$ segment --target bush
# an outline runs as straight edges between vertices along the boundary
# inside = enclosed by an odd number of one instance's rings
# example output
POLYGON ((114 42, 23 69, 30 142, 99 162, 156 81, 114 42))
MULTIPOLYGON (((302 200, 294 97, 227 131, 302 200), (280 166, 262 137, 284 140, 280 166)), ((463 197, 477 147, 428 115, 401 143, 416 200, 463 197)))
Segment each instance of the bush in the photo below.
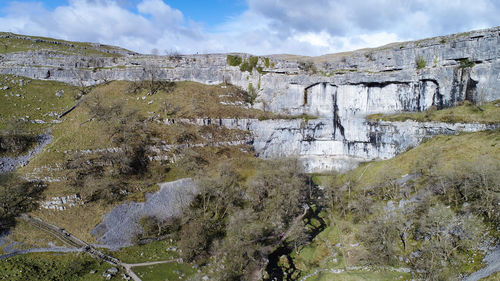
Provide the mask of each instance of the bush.
POLYGON ((298 64, 298 68, 301 70, 305 71, 305 72, 313 74, 317 73, 317 69, 313 62, 305 61, 300 61, 298 64))
POLYGON ((417 69, 422 69, 426 66, 426 62, 424 58, 422 56, 418 56, 416 60, 416 63, 417 69))
POLYGON ((268 256, 273 250, 286 243, 293 245, 301 245, 309 240, 303 219, 308 209, 304 205, 311 204, 310 191, 305 174, 301 171, 302 167, 299 161, 291 160, 262 162, 251 177, 244 184, 240 182, 240 176, 228 163, 216 167, 215 176, 204 176, 198 181, 199 192, 189 209, 184 212, 183 218, 189 221, 182 226, 179 245, 185 258, 189 260, 203 259, 211 255, 218 261, 216 278, 222 280, 249 280, 250 276, 261 268, 268 256))
POLYGON ((252 83, 249 83, 248 90, 248 91, 245 97, 245 101, 250 104, 253 105, 257 96, 257 93, 255 89, 254 88, 252 83))
POLYGON ((165 91, 166 93, 170 93, 174 91, 177 86, 175 82, 168 81, 162 80, 154 80, 154 78, 149 78, 151 79, 145 80, 135 81, 130 83, 127 89, 127 93, 135 95, 140 93, 145 90, 148 90, 148 95, 152 95, 157 93, 160 91, 165 91))
POLYGON ((259 57, 256 57, 253 56, 249 57, 248 61, 244 61, 241 65, 240 67, 240 71, 244 72, 242 71, 252 72, 254 68, 256 68, 258 63, 259 57))
POLYGON ((0 132, 0 154, 12 154, 16 155, 25 152, 37 142, 37 137, 29 132, 23 128, 23 123, 19 122, 8 123, 6 129, 0 132))
POLYGON ((38 206, 38 202, 42 197, 42 192, 45 190, 46 186, 42 181, 27 181, 14 174, 0 174, 0 234, 4 231, 15 225, 15 218, 23 213, 35 210, 38 206))
POLYGON ((265 59, 264 57, 264 64, 266 68, 269 68, 270 66, 270 59, 266 57, 265 59))
POLYGON ((470 68, 474 66, 476 64, 472 61, 468 61, 470 60, 467 58, 463 59, 460 59, 460 67, 463 68, 470 68))
POLYGON ((227 61, 228 65, 233 66, 239 66, 242 62, 242 58, 239 56, 231 55, 227 55, 227 61))
POLYGON ((0 153, 4 153, 13 154, 17 155, 27 151, 36 141, 36 136, 31 135, 27 134, 14 134, 10 132, 0 134, 0 153))

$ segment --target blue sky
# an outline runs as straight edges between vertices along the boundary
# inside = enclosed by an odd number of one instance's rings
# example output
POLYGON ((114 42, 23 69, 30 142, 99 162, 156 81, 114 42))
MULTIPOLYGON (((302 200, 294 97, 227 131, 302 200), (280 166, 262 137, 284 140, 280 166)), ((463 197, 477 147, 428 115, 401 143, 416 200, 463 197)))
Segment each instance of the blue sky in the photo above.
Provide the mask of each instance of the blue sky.
MULTIPOLYGON (((168 5, 183 12, 188 19, 206 24, 209 29, 226 20, 237 16, 245 11, 248 7, 245 0, 199 0, 195 1, 183 0, 165 0, 164 2, 168 5)), ((6 2, 3 6, 7 6, 9 2, 18 2, 31 3, 40 2, 46 9, 54 9, 60 6, 68 5, 69 1, 67 0, 45 0, 41 1, 27 0, 19 0, 15 1, 1 1, 6 2)), ((137 12, 136 6, 142 1, 140 0, 120 0, 124 7, 132 11, 137 12)), ((5 11, 0 9, 0 15, 5 15, 5 11)))
POLYGON ((266 54, 287 53, 306 55, 317 55, 383 45, 396 41, 414 40, 434 36, 492 27, 500 25, 500 1, 494 0, 306 0, 202 0, 194 1, 180 0, 1 0, 0 5, 0 30, 23 34, 45 36, 69 40, 97 42, 116 45, 142 53, 149 53, 153 50, 163 53, 174 52, 187 53, 244 52, 260 55, 266 54))

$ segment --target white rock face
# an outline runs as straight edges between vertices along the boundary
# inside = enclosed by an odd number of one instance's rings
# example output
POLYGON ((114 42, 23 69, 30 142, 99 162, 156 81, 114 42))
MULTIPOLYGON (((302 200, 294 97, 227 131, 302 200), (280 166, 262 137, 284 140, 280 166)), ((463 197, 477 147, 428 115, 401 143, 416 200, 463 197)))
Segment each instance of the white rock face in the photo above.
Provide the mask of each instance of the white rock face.
POLYGON ((500 124, 495 125, 477 124, 453 124, 433 122, 418 123, 413 121, 397 122, 380 122, 370 123, 358 118, 359 126, 350 128, 349 138, 334 134, 334 125, 332 119, 323 118, 306 121, 301 119, 289 120, 270 120, 260 121, 256 119, 219 119, 215 120, 203 119, 197 120, 198 125, 217 124, 234 129, 249 130, 253 136, 252 143, 257 155, 264 158, 287 157, 298 157, 302 160, 307 172, 317 172, 329 170, 346 170, 357 166, 358 162, 380 159, 388 159, 412 147, 416 146, 425 138, 440 134, 455 134, 459 132, 472 132, 500 128, 500 124))
MULTIPOLYGON (((395 123, 381 122, 370 124, 365 121, 365 115, 377 113, 387 114, 405 111, 415 112, 425 110, 432 106, 439 109, 454 106, 461 101, 489 101, 500 99, 500 26, 490 29, 411 42, 391 44, 377 49, 357 51, 343 55, 325 56, 322 63, 315 63, 316 73, 309 72, 301 61, 284 59, 279 56, 268 56, 270 63, 267 68, 263 58, 258 59, 263 71, 241 72, 238 66, 228 66, 226 54, 198 55, 188 55, 173 59, 168 57, 150 56, 123 53, 121 57, 87 57, 76 55, 56 54, 46 51, 0 54, 0 73, 16 74, 31 78, 61 81, 78 85, 82 83, 89 85, 111 80, 135 80, 144 79, 146 69, 153 69, 158 79, 166 79, 174 81, 193 81, 209 84, 228 82, 247 90, 250 86, 258 92, 255 108, 294 115, 307 114, 318 118, 307 122, 300 120, 273 120, 260 122, 256 120, 228 120, 220 122, 231 128, 247 129, 253 133, 255 151, 262 157, 300 156, 309 171, 349 169, 361 161, 389 158, 417 144, 425 137, 437 134, 454 134, 461 131, 475 131, 495 128, 495 125, 426 123, 422 124, 413 122, 395 123), (416 61, 422 59, 426 62, 423 68, 417 67, 416 61)), ((237 53, 246 61, 250 55, 237 53)))

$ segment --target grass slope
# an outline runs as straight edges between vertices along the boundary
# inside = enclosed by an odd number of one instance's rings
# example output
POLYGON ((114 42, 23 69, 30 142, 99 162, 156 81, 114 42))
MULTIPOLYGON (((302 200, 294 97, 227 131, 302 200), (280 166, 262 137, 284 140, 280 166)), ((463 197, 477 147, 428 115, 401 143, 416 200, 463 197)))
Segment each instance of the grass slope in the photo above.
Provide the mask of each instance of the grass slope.
POLYGON ((36 120, 40 120, 47 123, 51 123, 53 120, 57 120, 58 115, 62 113, 75 103, 75 98, 78 93, 78 88, 61 82, 45 81, 31 79, 19 76, 7 75, 0 75, 0 130, 4 129, 9 123, 14 121, 23 120, 26 127, 37 131, 50 126, 50 124, 40 124, 36 120), (61 93, 61 98, 56 95, 57 92, 61 93))
MULTIPOLYGON (((27 166, 20 168, 18 172, 31 178, 58 179, 47 183, 48 187, 44 194, 46 199, 56 196, 63 196, 75 194, 75 190, 69 186, 65 180, 68 172, 64 168, 65 161, 73 152, 89 149, 101 149, 114 146, 111 141, 108 120, 100 121, 93 118, 92 106, 99 103, 104 109, 119 105, 122 112, 137 112, 138 117, 146 119, 149 126, 157 132, 157 138, 167 144, 178 144, 182 136, 188 134, 195 136, 192 142, 207 144, 242 139, 248 134, 242 131, 182 124, 167 125, 156 122, 164 118, 200 118, 204 117, 221 118, 273 118, 274 114, 238 106, 245 103, 245 92, 233 86, 208 86, 193 82, 177 82, 173 91, 161 91, 154 95, 147 95, 146 89, 136 94, 128 94, 130 82, 117 81, 95 87, 75 110, 60 120, 56 116, 76 103, 75 98, 79 93, 77 88, 62 83, 29 79, 10 75, 0 77, 2 85, 9 86, 8 90, 2 91, 0 110, 1 117, 0 126, 8 127, 10 120, 16 121, 29 115, 29 120, 41 119, 48 123, 42 124, 23 122, 34 133, 39 133, 51 127, 53 137, 53 142, 31 160, 27 166), (64 89, 62 97, 57 97, 55 93, 64 89), (20 87, 21 80, 30 82, 20 87), (23 94, 18 97, 14 94, 18 92, 23 94), (58 119, 62 123, 51 123, 58 119)), ((96 242, 89 232, 113 206, 97 202, 72 207, 63 212, 43 209, 35 210, 34 215, 60 226, 88 242, 96 242)), ((242 169, 247 169, 253 155, 248 147, 220 148, 197 148, 197 153, 209 161, 217 161, 230 158, 240 162, 242 169)), ((162 179, 152 178, 152 180, 165 181, 175 180, 187 176, 183 170, 171 165, 168 171, 157 162, 152 162, 152 171, 162 179)), ((36 229, 27 228, 22 225, 18 230, 13 230, 13 235, 30 246, 41 247, 46 246, 46 240, 29 239, 41 235, 36 229)), ((128 195, 127 200, 142 201, 146 192, 154 192, 159 187, 153 182, 136 181, 138 189, 128 195)))
MULTIPOLYGON (((81 281, 90 281, 105 280, 102 274, 108 269, 113 266, 107 263, 99 262, 86 254, 81 254, 37 253, 22 255, 13 257, 0 261, 0 280, 19 281, 60 281, 70 280, 81 281)), ((116 277, 111 280, 121 280, 116 277)))
POLYGON ((112 57, 117 56, 121 56, 120 53, 127 52, 132 52, 116 47, 84 42, 74 42, 57 39, 34 36, 19 35, 11 33, 0 32, 0 53, 26 52, 27 51, 50 51, 62 54, 69 55, 102 56, 112 57))
MULTIPOLYGON (((414 169, 415 163, 427 163, 439 159, 440 166, 435 168, 435 173, 446 174, 461 168, 464 163, 481 163, 484 158, 500 164, 500 130, 471 133, 465 133, 455 136, 437 136, 406 152, 388 160, 366 163, 356 169, 341 175, 314 175, 314 182, 324 186, 345 186, 349 182, 356 182, 350 195, 353 201, 365 190, 369 190, 373 187, 385 183, 388 178, 399 179, 408 174, 421 172, 414 169)), ((365 236, 363 222, 357 222, 355 218, 350 215, 342 217, 335 213, 330 213, 327 226, 311 243, 292 255, 296 268, 300 270, 303 276, 319 271, 324 272, 306 280, 392 280, 409 278, 408 274, 372 267, 373 274, 365 272, 360 276, 356 276, 359 272, 347 272, 340 274, 326 273, 331 269, 343 269, 347 267, 366 266, 366 262, 361 257, 367 252, 359 238, 365 236)), ((466 263, 454 269, 462 272, 469 273, 481 268, 482 255, 478 253, 471 253, 466 263)), ((386 206, 388 199, 379 201, 375 201, 373 206, 386 206)), ((420 182, 425 182, 425 175, 416 181, 414 188, 418 189, 420 182)), ((418 246, 420 242, 410 240, 408 248, 418 246)), ((377 219, 381 214, 375 213, 367 219, 377 219)), ((495 231, 491 231, 490 235, 495 238, 495 231)), ((404 262, 394 268, 405 266, 404 262)))
POLYGON ((465 102, 456 107, 439 110, 431 109, 421 112, 406 112, 389 115, 375 114, 367 116, 367 120, 372 121, 382 120, 385 121, 401 121, 412 120, 420 122, 428 122, 432 121, 450 123, 475 123, 498 124, 500 119, 500 100, 491 102, 480 105, 475 105, 469 102, 465 102))

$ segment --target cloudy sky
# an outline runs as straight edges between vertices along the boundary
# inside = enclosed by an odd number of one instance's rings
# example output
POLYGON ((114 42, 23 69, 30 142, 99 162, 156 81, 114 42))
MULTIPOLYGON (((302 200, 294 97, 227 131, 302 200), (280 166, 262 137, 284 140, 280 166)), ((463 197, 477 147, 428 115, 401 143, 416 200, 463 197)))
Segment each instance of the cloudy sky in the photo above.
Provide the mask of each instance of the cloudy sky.
POLYGON ((171 0, 0 0, 0 30, 23 34, 45 36, 69 40, 97 42, 116 45, 142 53, 150 53, 154 48, 163 54, 175 51, 182 53, 246 52, 259 55, 267 54, 288 53, 307 55, 316 55, 378 46, 396 41, 403 41, 497 26, 500 25, 500 1, 496 0, 283 0, 171 0))

